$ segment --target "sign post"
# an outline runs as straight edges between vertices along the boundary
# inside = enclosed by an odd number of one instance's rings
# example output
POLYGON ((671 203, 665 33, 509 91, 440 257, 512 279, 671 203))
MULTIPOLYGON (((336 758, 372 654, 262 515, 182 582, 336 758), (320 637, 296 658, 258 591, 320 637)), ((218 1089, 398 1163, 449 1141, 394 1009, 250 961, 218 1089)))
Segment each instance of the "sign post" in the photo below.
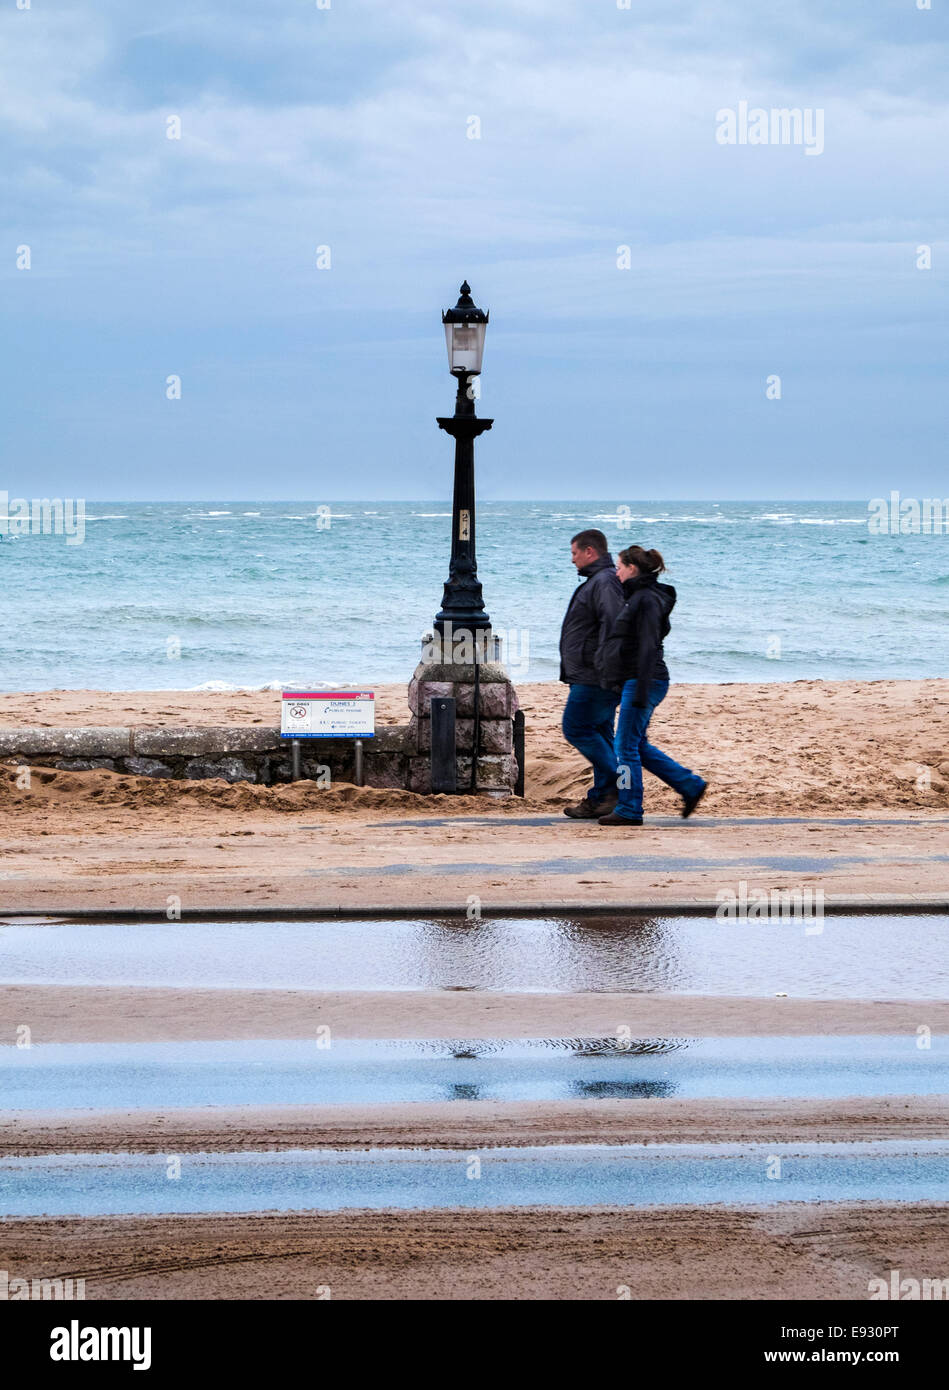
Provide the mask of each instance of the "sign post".
POLYGON ((301 740, 322 738, 355 739, 355 767, 356 785, 363 786, 363 739, 374 737, 374 691, 283 691, 281 702, 281 738, 291 740, 293 780, 299 780, 301 740))

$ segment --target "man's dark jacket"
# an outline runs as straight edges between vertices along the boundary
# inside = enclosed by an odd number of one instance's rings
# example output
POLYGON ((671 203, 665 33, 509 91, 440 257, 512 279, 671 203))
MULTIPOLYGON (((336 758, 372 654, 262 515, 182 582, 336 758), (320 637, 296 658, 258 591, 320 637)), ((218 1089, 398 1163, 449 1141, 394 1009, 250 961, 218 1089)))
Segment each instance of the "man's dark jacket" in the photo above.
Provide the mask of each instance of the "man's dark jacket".
POLYGON ((648 703, 649 687, 652 680, 669 680, 669 673, 664 660, 663 639, 670 632, 669 616, 676 601, 674 586, 658 583, 655 576, 640 576, 623 582, 622 589, 626 602, 613 625, 604 646, 602 660, 603 684, 608 688, 621 691, 626 681, 636 680, 634 706, 645 707, 648 703))
POLYGON ((601 661, 606 637, 623 606, 623 593, 611 556, 607 554, 577 572, 586 582, 580 583, 571 598, 562 626, 560 642, 560 680, 566 683, 607 686, 601 675, 601 661))

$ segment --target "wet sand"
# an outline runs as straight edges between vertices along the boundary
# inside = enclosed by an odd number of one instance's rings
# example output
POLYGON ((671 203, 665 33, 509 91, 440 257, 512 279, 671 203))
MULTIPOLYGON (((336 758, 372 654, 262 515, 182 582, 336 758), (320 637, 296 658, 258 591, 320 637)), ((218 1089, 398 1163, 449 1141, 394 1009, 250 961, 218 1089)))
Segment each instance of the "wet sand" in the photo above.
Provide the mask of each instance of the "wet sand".
POLYGON ((49 1153, 181 1153, 330 1148, 364 1149, 389 1147, 442 1148, 483 1151, 499 1145, 752 1142, 835 1141, 945 1138, 949 1121, 949 1097, 911 1095, 844 1099, 762 1098, 603 1100, 503 1102, 459 1100, 439 1103, 309 1106, 169 1108, 164 1110, 23 1112, 9 1114, 0 1133, 0 1157, 49 1153))
POLYGON ((326 1025, 337 1038, 499 1038, 612 1036, 620 1025, 630 1028, 630 1037, 904 1033, 911 1038, 922 1023, 936 1033, 949 1033, 949 1001, 713 997, 670 994, 516 994, 422 990, 360 992, 86 987, 0 986, 0 1033, 12 1038, 18 1025, 28 1023, 33 1042, 137 1042, 165 1040, 314 1038, 317 1027, 326 1025))
POLYGON ((800 1204, 764 1208, 529 1209, 489 1211, 357 1212, 11 1221, 0 1224, 0 1259, 12 1277, 68 1275, 87 1279, 86 1299, 508 1299, 571 1300, 732 1299, 865 1299, 870 1278, 888 1278, 891 1269, 933 1278, 949 1268, 949 1212, 944 1205, 800 1204))

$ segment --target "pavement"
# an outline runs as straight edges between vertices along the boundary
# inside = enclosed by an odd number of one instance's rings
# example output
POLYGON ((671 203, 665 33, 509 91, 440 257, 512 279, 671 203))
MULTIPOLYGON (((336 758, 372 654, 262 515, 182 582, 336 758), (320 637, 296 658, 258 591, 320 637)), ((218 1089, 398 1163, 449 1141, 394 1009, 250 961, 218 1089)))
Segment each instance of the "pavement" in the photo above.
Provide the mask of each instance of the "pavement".
POLYGON ((476 900, 479 910, 699 910, 719 904, 722 893, 822 890, 826 909, 866 906, 946 909, 949 904, 949 817, 924 813, 831 817, 647 817, 644 827, 602 827, 555 815, 484 815, 414 819, 358 815, 299 822, 251 813, 214 831, 131 825, 125 833, 75 830, 42 839, 29 829, 7 831, 0 883, 0 914, 125 912, 164 915, 187 911, 356 913, 413 911, 465 913, 476 900))

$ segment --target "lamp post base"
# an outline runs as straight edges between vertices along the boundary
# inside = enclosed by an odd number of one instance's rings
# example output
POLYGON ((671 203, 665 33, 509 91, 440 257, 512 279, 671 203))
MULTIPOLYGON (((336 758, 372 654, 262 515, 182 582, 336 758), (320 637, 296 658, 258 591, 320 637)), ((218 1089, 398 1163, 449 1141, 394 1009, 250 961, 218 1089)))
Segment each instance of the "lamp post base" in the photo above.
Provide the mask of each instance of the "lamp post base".
POLYGON ((417 752, 410 759, 408 790, 431 794, 431 700, 448 698, 455 699, 457 787, 462 793, 472 786, 472 759, 477 741, 475 777, 476 794, 502 800, 514 794, 518 781, 518 768, 513 749, 513 717, 519 706, 514 686, 504 667, 494 660, 472 662, 423 660, 414 673, 407 692, 411 714, 408 739, 417 752), (478 691, 477 718, 475 707, 475 687, 478 691))

